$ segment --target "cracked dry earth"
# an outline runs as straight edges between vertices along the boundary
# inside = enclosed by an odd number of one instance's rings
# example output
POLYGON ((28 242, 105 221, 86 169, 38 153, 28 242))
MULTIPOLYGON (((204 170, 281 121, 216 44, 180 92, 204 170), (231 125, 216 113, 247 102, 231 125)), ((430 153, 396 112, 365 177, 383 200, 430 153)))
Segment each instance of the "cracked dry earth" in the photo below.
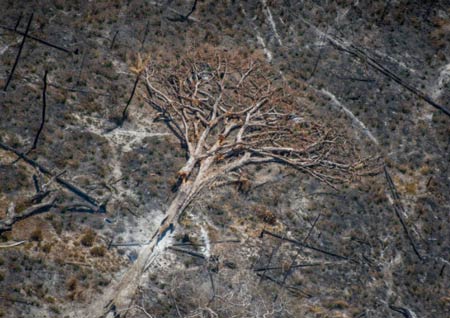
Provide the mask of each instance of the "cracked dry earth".
MULTIPOLYGON (((180 221, 181 228, 167 241, 146 271, 126 317, 449 317, 450 309, 450 117, 444 112, 450 108, 450 4, 446 1, 280 1, 199 1, 188 19, 179 18, 191 10, 194 1, 44 1, 26 2, 2 0, 0 43, 0 84, 3 89, 11 72, 31 13, 35 14, 28 34, 74 53, 67 53, 27 37, 8 90, 0 92, 0 141, 21 152, 29 151, 40 125, 44 71, 48 69, 47 118, 37 146, 28 156, 106 205, 106 213, 69 212, 57 207, 19 222, 0 236, 0 317, 100 317, 104 303, 164 218, 164 212, 171 200, 177 172, 185 161, 181 146, 146 103, 144 85, 140 81, 129 107, 129 117, 117 127, 132 90, 140 60, 167 62, 179 59, 190 48, 202 45, 257 54, 268 61, 280 76, 275 80, 302 92, 301 108, 311 116, 348 137, 362 156, 381 156, 385 170, 335 189, 286 168, 266 166, 243 172, 250 181, 244 190, 232 186, 208 190, 190 205, 180 221)), ((59 204, 85 204, 82 199, 7 150, 0 149, 0 220, 12 205, 24 209, 35 192, 33 176, 61 194, 59 204)))

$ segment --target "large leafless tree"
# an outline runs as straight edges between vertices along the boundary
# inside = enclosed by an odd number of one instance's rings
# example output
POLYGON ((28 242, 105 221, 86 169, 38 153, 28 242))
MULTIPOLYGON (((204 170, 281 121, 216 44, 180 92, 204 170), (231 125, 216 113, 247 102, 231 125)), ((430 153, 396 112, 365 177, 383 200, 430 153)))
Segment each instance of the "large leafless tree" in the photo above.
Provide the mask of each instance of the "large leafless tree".
POLYGON ((115 312, 116 316, 124 316, 137 289, 141 275, 154 257, 156 248, 161 249, 167 232, 176 230, 178 217, 202 190, 208 187, 240 182, 240 170, 247 166, 274 163, 292 167, 330 185, 346 181, 359 174, 367 166, 363 160, 354 160, 342 155, 346 140, 319 124, 307 119, 307 114, 303 113, 297 93, 276 81, 277 75, 263 62, 253 58, 241 59, 238 54, 203 52, 192 54, 173 65, 149 64, 144 75, 147 91, 146 101, 157 113, 157 119, 164 122, 185 148, 187 160, 178 173, 179 185, 177 193, 166 212, 166 216, 149 244, 142 249, 137 260, 122 278, 108 308, 109 313, 115 312))

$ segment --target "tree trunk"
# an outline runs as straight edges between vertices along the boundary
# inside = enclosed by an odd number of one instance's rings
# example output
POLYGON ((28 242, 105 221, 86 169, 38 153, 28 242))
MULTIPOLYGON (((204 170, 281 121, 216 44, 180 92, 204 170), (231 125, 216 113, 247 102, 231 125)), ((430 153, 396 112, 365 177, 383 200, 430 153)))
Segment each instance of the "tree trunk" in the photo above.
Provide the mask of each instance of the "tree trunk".
POLYGON ((155 233, 150 243, 142 248, 137 259, 124 275, 118 285, 115 286, 115 292, 106 306, 108 311, 102 316, 107 318, 116 317, 125 317, 129 308, 132 304, 133 299, 139 286, 140 279, 148 265, 155 259, 159 252, 166 247, 167 242, 166 235, 169 229, 173 232, 177 218, 189 204, 197 190, 195 184, 188 181, 182 184, 176 196, 167 210, 165 218, 155 233))

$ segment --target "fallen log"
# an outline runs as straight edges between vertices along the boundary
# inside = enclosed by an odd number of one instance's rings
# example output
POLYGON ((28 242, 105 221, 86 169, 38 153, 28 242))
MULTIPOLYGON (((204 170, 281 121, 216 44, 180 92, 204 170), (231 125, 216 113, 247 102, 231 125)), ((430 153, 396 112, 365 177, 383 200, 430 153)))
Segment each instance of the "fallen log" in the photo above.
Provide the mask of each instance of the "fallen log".
POLYGON ((73 52, 67 49, 48 42, 46 41, 21 31, 17 30, 17 25, 16 23, 16 27, 12 28, 0 25, 0 29, 1 28, 8 31, 14 32, 20 35, 25 36, 28 38, 33 40, 50 47, 61 51, 70 54, 75 53, 73 54, 77 54, 77 50, 73 51, 73 52))
POLYGON ((409 309, 401 307, 398 307, 393 305, 389 305, 389 308, 392 310, 401 314, 406 318, 412 318, 414 317, 411 313, 409 309))
POLYGON ((34 301, 29 301, 25 299, 14 297, 15 296, 0 295, 0 299, 3 299, 7 301, 15 303, 19 303, 25 305, 38 307, 40 306, 39 303, 38 303, 34 301))
POLYGON ((2 243, 0 244, 0 248, 8 248, 18 246, 25 243, 27 241, 23 240, 22 241, 14 242, 10 242, 2 243))
MULTIPOLYGON (((295 264, 289 267, 291 268, 295 268, 310 267, 325 265, 322 263, 312 263, 308 264, 295 264)), ((275 266, 271 267, 257 268, 252 271, 257 272, 258 272, 270 270, 276 270, 283 269, 283 267, 281 266, 275 266)), ((326 265, 333 264, 335 263, 325 263, 326 265)))
POLYGON ((384 75, 406 89, 426 102, 430 105, 437 109, 441 111, 448 116, 450 116, 450 109, 443 105, 439 104, 426 94, 408 83, 373 58, 369 56, 361 49, 353 45, 345 46, 340 43, 336 41, 330 40, 330 41, 337 49, 347 53, 361 60, 366 63, 377 71, 384 75))
POLYGON ((45 122, 46 108, 46 99, 47 81, 47 77, 48 71, 46 70, 44 74, 43 83, 44 81, 42 97, 43 97, 42 111, 42 115, 41 122, 40 126, 36 135, 32 146, 30 150, 36 149, 38 140, 41 133, 44 127, 45 122))
POLYGON ((30 207, 19 213, 16 213, 13 209, 12 211, 8 211, 6 219, 0 221, 0 234, 6 231, 10 231, 13 225, 18 222, 34 215, 44 213, 48 211, 55 205, 56 197, 54 196, 46 202, 30 206, 30 207))
POLYGON ((28 21, 28 23, 24 34, 20 45, 19 50, 16 56, 16 58, 11 71, 6 82, 4 89, 4 91, 6 91, 12 78, 16 68, 19 60, 25 43, 31 24, 33 17, 33 13, 32 13, 28 21))
POLYGON ((199 253, 198 253, 184 249, 178 248, 173 246, 169 246, 168 249, 178 252, 183 253, 196 257, 203 259, 205 259, 205 256, 199 253))
POLYGON ((96 207, 96 212, 105 213, 106 211, 106 206, 105 202, 100 202, 88 194, 83 190, 77 186, 57 175, 55 176, 50 170, 29 157, 25 154, 15 149, 0 141, 0 148, 11 152, 15 154, 20 158, 24 160, 25 162, 38 169, 43 173, 55 179, 55 181, 61 185, 68 190, 75 194, 82 199, 92 205, 96 207))
POLYGON ((304 23, 313 28, 319 33, 329 40, 329 41, 335 48, 348 54, 360 60, 387 77, 417 96, 435 108, 450 116, 450 110, 448 107, 439 104, 426 94, 408 83, 379 62, 374 58, 370 56, 361 48, 344 39, 332 36, 322 31, 306 20, 305 19, 301 19, 304 23))
MULTIPOLYGON (((310 298, 314 296, 312 295, 298 287, 292 286, 285 286, 283 287, 290 291, 295 293, 296 292, 303 294, 305 297, 310 298)), ((278 285, 282 286, 282 282, 281 282, 270 276, 261 274, 262 273, 257 273, 257 276, 261 277, 261 279, 266 279, 277 284, 278 285)))
POLYGON ((400 198, 392 179, 386 167, 384 167, 384 172, 388 185, 390 191, 394 201, 393 206, 396 215, 399 220, 411 246, 414 252, 420 260, 424 260, 420 253, 416 245, 402 216, 402 212, 404 212, 404 209, 401 203, 400 198))
POLYGON ((267 234, 274 237, 284 241, 292 243, 292 244, 300 246, 304 248, 312 250, 331 256, 341 259, 344 259, 350 261, 350 262, 359 263, 358 261, 342 255, 337 254, 333 252, 324 250, 320 248, 312 246, 296 240, 287 238, 271 232, 266 230, 263 230, 261 234, 263 234, 261 235, 267 234))

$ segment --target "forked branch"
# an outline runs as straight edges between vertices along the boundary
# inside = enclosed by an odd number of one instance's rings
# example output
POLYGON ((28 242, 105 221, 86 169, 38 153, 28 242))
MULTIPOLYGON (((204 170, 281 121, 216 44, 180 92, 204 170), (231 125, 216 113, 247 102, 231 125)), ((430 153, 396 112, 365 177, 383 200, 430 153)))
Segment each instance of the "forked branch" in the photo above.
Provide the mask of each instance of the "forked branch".
POLYGON ((261 164, 271 162, 288 165, 308 174, 330 185, 347 181, 361 174, 371 159, 350 161, 342 155, 342 150, 347 142, 344 138, 314 122, 302 122, 295 120, 295 114, 303 110, 295 93, 284 87, 275 85, 273 79, 275 77, 263 63, 252 60, 242 63, 240 59, 212 55, 207 56, 192 55, 169 69, 156 65, 149 65, 146 70, 145 79, 148 94, 147 103, 158 112, 158 118, 164 119, 169 127, 186 147, 188 160, 179 173, 184 180, 201 170, 208 172, 201 178, 212 181, 230 172, 251 164, 261 164), (206 165, 205 169, 198 169, 206 165))

